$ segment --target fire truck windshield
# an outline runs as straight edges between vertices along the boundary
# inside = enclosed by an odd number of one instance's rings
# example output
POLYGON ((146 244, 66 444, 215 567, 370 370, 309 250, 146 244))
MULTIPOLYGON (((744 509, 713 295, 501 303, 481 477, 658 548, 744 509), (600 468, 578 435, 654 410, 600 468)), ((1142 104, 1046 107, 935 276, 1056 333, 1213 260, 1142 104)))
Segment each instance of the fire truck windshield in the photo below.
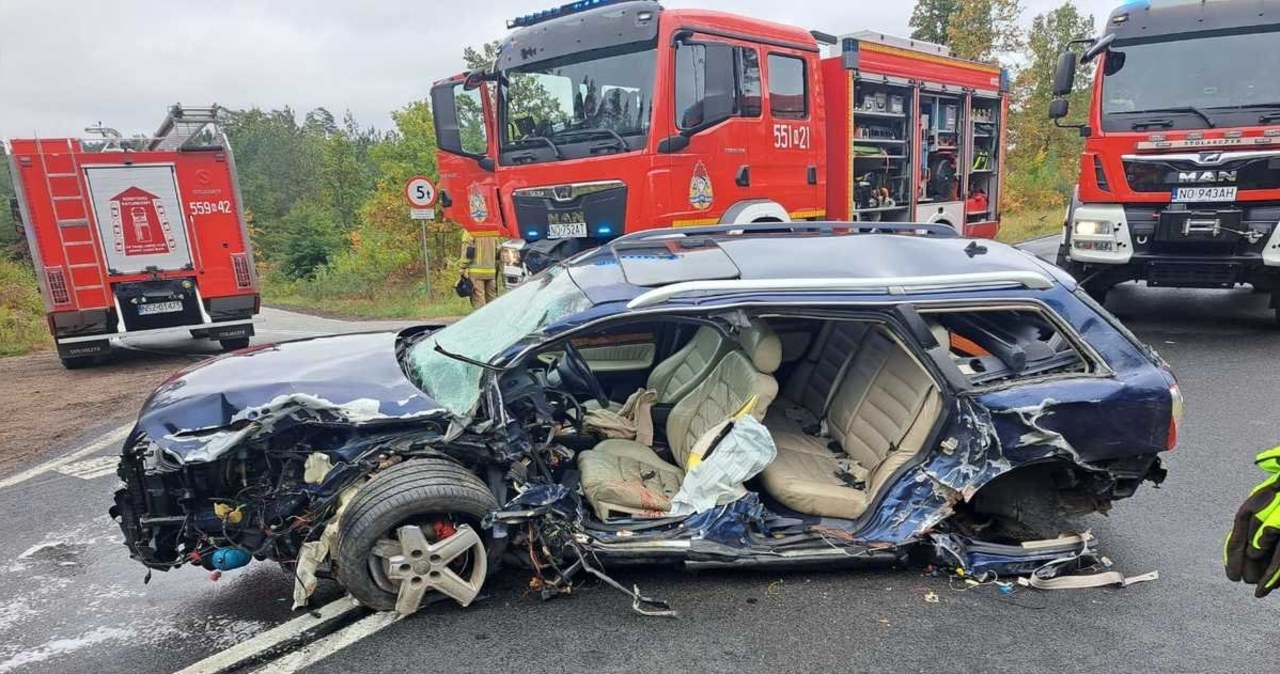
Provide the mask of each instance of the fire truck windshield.
POLYGON ((1156 130, 1256 125, 1275 122, 1276 114, 1266 114, 1280 109, 1280 52, 1275 47, 1280 34, 1274 31, 1186 38, 1172 34, 1164 41, 1112 45, 1105 58, 1101 104, 1104 131, 1156 130))
POLYGON ((652 42, 580 53, 501 72, 501 163, 518 164, 593 156, 639 149, 645 144, 650 129, 657 50, 652 42))

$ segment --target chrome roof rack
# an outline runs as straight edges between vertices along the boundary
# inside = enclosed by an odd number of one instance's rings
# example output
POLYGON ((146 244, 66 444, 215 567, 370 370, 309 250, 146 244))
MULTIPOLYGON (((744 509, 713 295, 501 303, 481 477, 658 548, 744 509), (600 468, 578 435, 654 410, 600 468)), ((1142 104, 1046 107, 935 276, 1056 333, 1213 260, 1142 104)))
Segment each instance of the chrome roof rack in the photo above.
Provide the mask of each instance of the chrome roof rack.
POLYGON ((774 222, 651 229, 627 234, 612 240, 607 245, 625 242, 671 239, 710 235, 785 234, 789 233, 834 235, 888 233, 916 234, 936 238, 956 238, 960 235, 952 226, 930 223, 843 222, 822 222, 796 221, 792 222, 774 222))
POLYGON ((1017 287, 1035 290, 1045 290, 1053 287, 1053 281, 1037 271, 1002 271, 904 277, 754 279, 692 281, 675 283, 647 291, 628 302, 627 309, 638 309, 663 303, 678 296, 700 293, 722 294, 737 293, 787 293, 804 292, 827 293, 852 293, 863 292, 881 294, 902 295, 965 290, 1017 287))

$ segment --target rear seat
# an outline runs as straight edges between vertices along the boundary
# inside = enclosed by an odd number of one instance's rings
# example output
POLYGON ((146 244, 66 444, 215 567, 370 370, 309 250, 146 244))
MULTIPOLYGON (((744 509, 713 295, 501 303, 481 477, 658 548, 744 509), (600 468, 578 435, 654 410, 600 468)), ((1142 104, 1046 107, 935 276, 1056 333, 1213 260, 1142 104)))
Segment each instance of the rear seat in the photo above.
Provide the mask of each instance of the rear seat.
MULTIPOLYGON (((848 519, 859 517, 893 472, 921 450, 941 411, 942 397, 931 375, 881 326, 865 331, 852 358, 827 371, 840 373, 833 391, 821 391, 821 379, 814 370, 803 383, 788 382, 787 392, 790 403, 801 404, 803 411, 823 413, 826 437, 807 432, 789 415, 780 418, 777 414, 766 420, 778 449, 778 457, 760 474, 763 488, 780 503, 801 513, 848 519), (822 407, 815 406, 820 390, 822 407)), ((854 333, 832 333, 830 342, 851 337, 854 333)), ((819 355, 824 368, 831 368, 830 355, 819 355)))
POLYGON ((868 323, 845 321, 831 321, 824 324, 811 345, 805 358, 797 364, 770 411, 766 424, 772 432, 799 431, 808 426, 816 426, 826 411, 829 397, 842 373, 842 369, 857 350, 870 327, 868 323))

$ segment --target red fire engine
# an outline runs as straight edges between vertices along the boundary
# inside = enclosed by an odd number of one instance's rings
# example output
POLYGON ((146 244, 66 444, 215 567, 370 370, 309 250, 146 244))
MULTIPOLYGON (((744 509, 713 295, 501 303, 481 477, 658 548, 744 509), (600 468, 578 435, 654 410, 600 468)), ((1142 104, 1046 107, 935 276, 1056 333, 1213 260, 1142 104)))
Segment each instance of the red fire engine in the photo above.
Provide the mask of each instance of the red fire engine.
MULTIPOLYGON (((1089 41, 1082 58, 1074 53, 1064 54, 1053 81, 1056 96, 1070 94, 1078 61, 1096 64, 1088 122, 1080 128, 1085 140, 1076 196, 1068 212, 1058 264, 1072 272, 1096 299, 1104 300, 1110 287, 1129 280, 1141 280, 1152 286, 1230 288, 1243 283, 1270 294, 1280 320, 1280 123, 1280 81, 1272 55, 1280 41, 1280 0, 1133 1, 1112 12, 1100 37, 1089 41)), ((1053 101, 1050 116, 1060 120, 1069 112, 1066 98, 1053 101)))
POLYGON ((502 42, 493 68, 437 82, 432 92, 446 214, 472 232, 497 234, 515 240, 526 256, 558 257, 632 231, 669 226, 801 220, 872 220, 944 223, 973 236, 994 236, 997 230, 1007 103, 1007 78, 998 67, 954 59, 945 47, 868 32, 838 37, 738 15, 704 10, 667 10, 651 0, 583 0, 509 22, 516 30, 502 42))
POLYGON ((111 338, 170 332, 189 332, 193 337, 217 340, 226 349, 246 347, 254 333, 253 316, 260 310, 257 282, 231 150, 218 127, 218 108, 184 109, 175 105, 155 137, 138 150, 125 148, 133 140, 15 139, 10 142, 10 160, 19 213, 40 284, 50 326, 63 364, 70 369, 92 364, 96 356, 108 351, 111 338))

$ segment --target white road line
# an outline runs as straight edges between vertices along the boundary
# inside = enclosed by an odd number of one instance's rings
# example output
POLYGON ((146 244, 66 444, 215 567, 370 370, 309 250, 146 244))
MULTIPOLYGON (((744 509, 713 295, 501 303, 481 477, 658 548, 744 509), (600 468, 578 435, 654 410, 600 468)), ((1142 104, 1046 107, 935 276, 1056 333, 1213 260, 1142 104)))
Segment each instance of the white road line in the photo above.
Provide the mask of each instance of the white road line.
POLYGON ((119 461, 119 456, 109 455, 84 460, 57 467, 55 470, 60 473, 81 479, 88 480, 116 474, 119 461))
POLYGON ((175 674, 217 674, 231 670, 288 642, 304 637, 308 631, 318 629, 352 612, 362 609, 349 595, 302 615, 243 642, 186 667, 175 674))
POLYGON ((68 454, 46 462, 6 478, 0 480, 0 489, 13 486, 72 463, 85 457, 122 442, 128 434, 133 425, 124 425, 105 434, 97 440, 68 454))
POLYGON ((401 620, 404 616, 391 610, 371 614, 327 636, 290 653, 255 670, 253 674, 292 674, 321 660, 401 620))

